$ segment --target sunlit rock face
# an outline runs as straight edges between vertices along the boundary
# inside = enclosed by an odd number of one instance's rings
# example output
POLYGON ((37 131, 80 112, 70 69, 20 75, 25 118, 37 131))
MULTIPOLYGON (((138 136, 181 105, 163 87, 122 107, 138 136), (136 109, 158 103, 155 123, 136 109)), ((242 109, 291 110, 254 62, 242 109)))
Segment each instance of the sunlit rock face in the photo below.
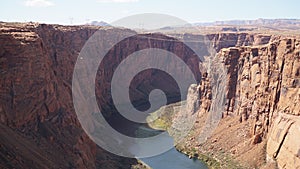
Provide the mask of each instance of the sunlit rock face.
MULTIPOLYGON (((299 130, 299 121, 300 109, 299 105, 300 99, 300 59, 299 55, 300 49, 300 42, 298 38, 271 37, 267 36, 257 36, 257 40, 252 40, 250 45, 247 40, 247 46, 235 46, 224 48, 224 44, 215 42, 217 49, 221 49, 215 57, 222 63, 217 67, 225 66, 227 71, 226 83, 226 103, 223 112, 223 118, 238 117, 240 123, 252 125, 245 125, 245 131, 241 132, 245 134, 243 139, 239 140, 247 143, 249 139, 254 145, 266 140, 267 144, 267 160, 273 159, 277 161, 280 168, 295 168, 299 167, 300 160, 299 155, 299 148, 300 144, 296 141, 300 139, 299 130)), ((212 78, 204 78, 200 85, 201 100, 200 113, 209 113, 212 105, 211 91, 213 87, 211 82, 212 78)), ((237 147, 233 146, 228 151, 236 152, 237 147)), ((232 139, 232 145, 234 144, 233 137, 232 139)), ((208 77, 213 77, 211 73, 208 77)), ((227 39, 231 36, 226 35, 227 39)), ((216 133, 216 137, 220 137, 216 133)))

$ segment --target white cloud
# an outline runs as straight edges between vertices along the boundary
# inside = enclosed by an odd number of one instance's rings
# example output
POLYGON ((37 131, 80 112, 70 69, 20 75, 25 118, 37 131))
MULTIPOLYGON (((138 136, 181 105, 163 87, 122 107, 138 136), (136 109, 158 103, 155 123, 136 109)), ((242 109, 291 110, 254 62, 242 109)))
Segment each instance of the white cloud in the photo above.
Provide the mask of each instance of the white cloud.
POLYGON ((43 7, 54 6, 54 3, 50 1, 46 0, 26 0, 25 2, 25 6, 32 7, 43 7))
POLYGON ((103 3, 126 3, 137 2, 140 0, 97 0, 98 2, 103 3))

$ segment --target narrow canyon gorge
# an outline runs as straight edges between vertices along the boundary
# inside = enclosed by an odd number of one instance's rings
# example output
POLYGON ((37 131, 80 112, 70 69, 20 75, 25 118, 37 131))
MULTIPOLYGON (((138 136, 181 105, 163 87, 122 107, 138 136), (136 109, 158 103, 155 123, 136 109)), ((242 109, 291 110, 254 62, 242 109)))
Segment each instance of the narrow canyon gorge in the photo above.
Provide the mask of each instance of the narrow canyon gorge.
MULTIPOLYGON (((246 168, 300 168, 300 37, 295 35, 276 34, 252 32, 230 32, 223 31, 203 34, 192 34, 186 33, 182 36, 177 34, 144 33, 128 38, 117 44, 107 53, 97 72, 95 93, 103 115, 121 132, 131 135, 131 130, 122 130, 127 122, 118 122, 120 116, 113 104, 110 85, 113 74, 117 67, 125 57, 139 50, 150 48, 157 48, 172 52, 185 62, 193 73, 197 83, 184 92, 187 103, 197 115, 196 123, 186 138, 176 146, 178 150, 192 157, 196 155, 211 168, 232 168, 231 166, 246 168), (205 129, 205 123, 210 114, 216 111, 215 105, 219 103, 215 100, 219 90, 218 85, 220 76, 224 78, 224 100, 218 101, 224 103, 222 110, 218 110, 222 117, 216 127, 209 136, 199 137, 205 129), (211 47, 201 41, 189 44, 192 48, 187 48, 183 42, 186 37, 197 40, 207 38, 214 52, 209 51, 211 47), (196 51, 197 45, 204 46, 196 51), (225 72, 219 72, 220 68, 224 68, 225 72)), ((137 159, 121 157, 108 152, 96 145, 83 130, 75 112, 72 97, 72 80, 74 68, 81 50, 90 37, 98 31, 104 34, 113 34, 115 39, 124 32, 136 34, 133 30, 109 27, 86 26, 67 26, 30 23, 8 23, 0 22, 0 29, 0 168, 130 168, 134 165, 139 165, 137 159)), ((150 92, 154 89, 158 88, 164 91, 169 99, 167 105, 181 101, 178 87, 169 76, 156 70, 150 70, 136 76, 131 85, 131 100, 134 105, 142 110, 150 106, 147 99, 150 92)), ((176 117, 172 117, 171 121, 176 121, 176 117)), ((170 63, 171 67, 177 66, 170 63)))

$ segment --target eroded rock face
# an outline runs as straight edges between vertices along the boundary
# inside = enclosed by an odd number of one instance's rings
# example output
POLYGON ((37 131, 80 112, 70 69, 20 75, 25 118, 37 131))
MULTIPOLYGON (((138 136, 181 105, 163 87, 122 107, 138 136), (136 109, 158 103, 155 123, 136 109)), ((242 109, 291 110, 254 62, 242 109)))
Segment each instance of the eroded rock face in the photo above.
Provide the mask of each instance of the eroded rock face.
POLYGON ((221 33, 217 34, 211 34, 207 35, 208 39, 214 44, 212 44, 215 49, 217 52, 224 48, 239 46, 244 46, 261 45, 269 43, 274 37, 273 37, 270 35, 257 34, 239 33, 221 33))
POLYGON ((285 50, 281 49, 280 52, 282 52, 282 65, 281 69, 282 73, 281 79, 280 89, 278 92, 278 97, 276 98, 277 106, 273 115, 273 122, 271 126, 271 131, 269 135, 267 146, 267 150, 268 156, 277 159, 278 164, 280 168, 300 168, 300 142, 299 144, 300 136, 300 105, 299 107, 300 99, 300 87, 299 82, 300 78, 299 73, 300 68, 299 45, 299 41, 288 39, 280 44, 286 46, 285 50))
MULTIPOLYGON (((200 82, 201 76, 199 69, 199 65, 200 59, 194 52, 183 43, 175 38, 171 38, 161 34, 146 34, 142 35, 137 35, 123 40, 114 46, 112 50, 106 55, 99 67, 99 72, 95 80, 100 82, 96 86, 96 92, 98 101, 104 105, 107 105, 101 110, 115 112, 112 109, 114 103, 110 94, 111 92, 110 83, 116 69, 121 62, 129 57, 132 53, 150 48, 153 49, 158 49, 167 50, 183 60, 188 66, 195 78, 195 82, 200 82)), ((168 104, 179 101, 181 96, 178 85, 174 79, 168 74, 156 69, 148 69, 141 72, 136 72, 140 65, 146 62, 151 62, 146 60, 136 59, 136 65, 132 65, 126 69, 126 73, 133 74, 137 73, 133 80, 131 81, 129 93, 130 93, 130 100, 137 108, 145 106, 149 108, 148 97, 150 92, 154 89, 159 89, 165 92, 168 100, 168 104)), ((181 81, 188 81, 184 78, 189 76, 188 72, 185 68, 181 68, 181 65, 177 65, 173 59, 166 60, 162 59, 154 59, 155 65, 164 65, 168 71, 166 72, 182 72, 183 75, 181 81)), ((187 88, 182 94, 185 99, 187 93, 187 88)), ((152 52, 150 51, 144 54, 150 57, 152 52)), ((122 79, 118 82, 122 83, 122 79)))
POLYGON ((300 122, 300 117, 298 116, 293 116, 282 113, 280 113, 278 117, 275 120, 272 126, 269 137, 267 145, 267 151, 269 158, 273 158, 278 160, 277 161, 278 165, 282 168, 299 168, 300 166, 300 145, 298 141, 300 136, 299 137, 300 129, 299 130, 300 122))
MULTIPOLYGON (((246 138, 252 139, 251 143, 255 145, 267 139, 267 154, 278 162, 279 168, 295 168, 299 167, 300 158, 299 157, 299 146, 300 134, 299 129, 300 97, 299 73, 300 65, 300 59, 299 55, 300 47, 300 41, 296 38, 275 38, 265 45, 259 45, 268 41, 272 38, 263 36, 265 37, 251 41, 258 46, 231 47, 221 49, 217 56, 226 67, 227 71, 227 80, 226 105, 223 114, 224 118, 229 117, 238 116, 239 121, 245 125, 245 130, 250 129, 245 134, 245 143, 248 142, 246 138)), ((202 108, 201 113, 205 112, 209 112, 209 106, 211 106, 211 100, 206 94, 202 96, 202 108)), ((211 89, 211 82, 209 79, 200 83, 201 92, 206 93, 211 89)), ((231 139, 233 145, 235 139, 231 139)), ((234 147, 228 150, 233 151, 234 147)), ((221 45, 220 49, 225 45, 221 45)))

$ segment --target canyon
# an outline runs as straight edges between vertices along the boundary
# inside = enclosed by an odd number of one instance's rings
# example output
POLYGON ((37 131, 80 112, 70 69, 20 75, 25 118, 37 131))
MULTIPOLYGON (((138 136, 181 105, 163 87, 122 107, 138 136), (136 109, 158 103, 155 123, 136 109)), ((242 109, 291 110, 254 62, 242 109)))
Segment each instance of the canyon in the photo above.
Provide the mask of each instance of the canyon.
MULTIPOLYGON (((131 37, 114 46, 105 57, 106 59, 97 71, 95 94, 102 113, 118 131, 131 135, 132 130, 122 130, 128 122, 119 115, 113 105, 110 88, 110 80, 116 68, 125 57, 136 51, 152 47, 166 50, 175 54, 187 64, 194 74, 198 83, 190 94, 188 90, 184 92, 192 102, 187 104, 197 105, 194 110, 198 115, 196 123, 188 137, 176 147, 181 151, 187 154, 197 153, 207 155, 219 163, 219 167, 228 168, 233 160, 245 168, 261 167, 300 168, 300 108, 298 104, 300 100, 300 39, 298 35, 274 34, 251 32, 211 32, 204 35, 185 34, 182 38, 191 36, 195 39, 200 39, 204 36, 209 40, 216 53, 209 54, 209 47, 199 50, 201 56, 197 57, 193 51, 185 47, 178 35, 174 34, 148 33, 131 37), (199 138, 207 117, 213 110, 216 87, 214 72, 222 66, 225 70, 225 97, 221 121, 211 135, 203 140, 199 138), (212 61, 207 64, 204 60, 212 61)), ((139 165, 137 160, 114 155, 97 146, 82 129, 75 112, 72 100, 72 76, 75 64, 82 48, 90 37, 97 31, 107 34, 113 34, 117 39, 123 32, 136 33, 132 30, 108 27, 86 26, 67 26, 32 23, 0 23, 0 123, 1 129, 0 136, 0 168, 131 168, 134 164, 139 165)), ((168 104, 180 101, 179 90, 170 77, 156 70, 150 70, 138 75, 131 84, 131 100, 136 107, 142 110, 150 107, 147 98, 152 89, 161 88, 169 97, 168 104)), ((200 42, 190 46, 204 45, 200 42)))

